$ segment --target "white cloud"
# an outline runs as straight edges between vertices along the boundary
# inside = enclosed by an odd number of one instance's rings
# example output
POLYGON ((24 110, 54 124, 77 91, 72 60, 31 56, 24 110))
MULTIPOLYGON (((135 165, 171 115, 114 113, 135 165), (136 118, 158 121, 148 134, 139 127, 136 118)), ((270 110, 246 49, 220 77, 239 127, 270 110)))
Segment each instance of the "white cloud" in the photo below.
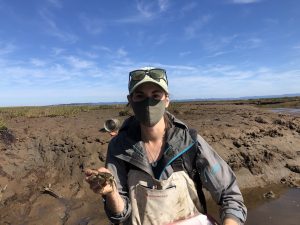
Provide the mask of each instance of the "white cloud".
POLYGON ((62 8, 63 6, 62 1, 60 0, 47 0, 50 4, 57 8, 62 8))
POLYGON ((263 0, 231 0, 230 2, 234 4, 248 4, 260 2, 263 0))
POLYGON ((202 35, 200 40, 201 42, 201 44, 205 50, 211 53, 215 53, 211 55, 208 57, 212 57, 216 56, 221 53, 222 54, 227 53, 233 50, 228 50, 226 49, 234 43, 238 43, 240 39, 242 39, 243 38, 235 34, 230 36, 217 36, 210 34, 206 34, 208 35, 202 35))
POLYGON ((77 42, 78 38, 77 36, 70 32, 68 32, 64 30, 59 29, 56 23, 53 18, 54 17, 50 11, 44 8, 44 9, 39 10, 39 14, 45 23, 43 27, 46 33, 59 39, 62 41, 70 43, 73 43, 77 42))
POLYGON ((154 1, 140 0, 136 0, 136 8, 137 12, 133 12, 130 16, 124 18, 120 18, 114 21, 116 23, 142 23, 151 21, 155 19, 158 19, 162 13, 166 11, 169 7, 169 0, 158 0, 154 1))
POLYGON ((68 63, 72 68, 81 69, 86 69, 91 68, 94 64, 94 62, 78 58, 79 57, 71 56, 67 56, 66 59, 68 63))
POLYGON ((291 48, 298 50, 300 50, 300 44, 296 45, 291 48))
POLYGON ((79 50, 77 51, 79 55, 84 56, 85 56, 91 59, 95 59, 99 57, 98 53, 93 52, 95 51, 89 51, 79 50))
POLYGON ((198 67, 194 66, 178 65, 163 64, 155 63, 149 63, 144 65, 148 66, 151 65, 166 69, 167 71, 167 73, 173 74, 175 76, 182 74, 182 72, 186 72, 193 73, 196 71, 198 71, 198 67))
POLYGON ((200 38, 200 44, 202 45, 203 49, 207 51, 208 55, 204 57, 206 57, 210 58, 231 53, 238 52, 249 49, 253 49, 258 48, 263 46, 264 40, 260 38, 256 37, 251 37, 250 35, 236 34, 229 36, 219 36, 208 34, 205 35, 201 35, 200 38))
POLYGON ((117 57, 119 58, 127 56, 128 53, 122 48, 119 48, 117 51, 117 57))
POLYGON ((212 15, 208 14, 206 15, 204 15, 197 19, 191 22, 185 29, 185 34, 188 39, 195 38, 198 34, 199 31, 213 18, 212 15))
POLYGON ((235 47, 238 49, 252 49, 257 48, 261 46, 262 46, 263 42, 263 40, 259 38, 253 37, 254 38, 245 39, 247 40, 242 40, 237 43, 235 47))
POLYGON ((158 14, 167 10, 169 6, 169 0, 159 0, 153 1, 141 0, 137 0, 137 4, 136 5, 137 9, 140 13, 142 15, 147 18, 150 18, 155 16, 158 14))
POLYGON ((138 15, 134 15, 123 18, 120 18, 113 21, 116 23, 127 24, 127 23, 129 24, 134 23, 138 23, 136 24, 142 23, 149 20, 150 18, 142 16, 144 15, 137 14, 138 15))
POLYGON ((272 68, 264 67, 244 70, 232 65, 209 65, 211 66, 200 67, 196 66, 188 70, 184 69, 183 70, 178 67, 173 72, 172 68, 168 71, 171 95, 173 93, 173 98, 178 99, 191 98, 232 97, 236 97, 260 95, 283 94, 292 93, 299 93, 300 91, 299 85, 300 81, 300 70, 292 69, 276 71, 271 69, 272 68), (176 94, 175 94, 174 90, 176 90, 176 94))
MULTIPOLYGON (((117 49, 112 49, 108 47, 99 45, 100 46, 93 46, 92 48, 93 52, 99 52, 99 51, 101 52, 97 54, 97 56, 101 55, 101 58, 109 60, 110 62, 114 62, 115 59, 118 62, 116 63, 125 64, 123 63, 128 64, 126 63, 131 62, 131 60, 127 58, 127 57, 129 53, 122 47, 121 47, 117 49), (121 62, 120 59, 120 58, 122 58, 121 62)), ((92 58, 91 56, 90 58, 92 58)))
POLYGON ((80 20, 86 30, 91 34, 98 34, 102 32, 103 31, 104 23, 100 19, 96 18, 91 18, 86 15, 82 14, 80 17, 80 20))
POLYGON ((4 43, 0 41, 0 55, 5 55, 11 53, 12 53, 16 50, 16 46, 14 44, 10 43, 4 43))
MULTIPOLYGON (((106 46, 98 45, 85 50, 73 49, 73 56, 65 49, 54 47, 50 50, 55 54, 50 54, 49 58, 32 58, 22 61, 9 61, 8 57, 0 57, 0 96, 18 102, 17 95, 24 94, 19 98, 26 103, 26 99, 33 99, 41 105, 47 104, 49 98, 52 104, 58 103, 79 102, 120 101, 125 100, 127 90, 128 72, 133 69, 151 65, 165 68, 168 74, 172 99, 224 97, 237 97, 253 95, 263 95, 293 93, 299 92, 300 74, 299 63, 291 67, 286 66, 287 69, 276 70, 268 67, 244 67, 233 65, 216 64, 210 65, 181 64, 183 65, 170 64, 166 65, 154 62, 135 61, 130 58, 130 54, 125 47, 113 48, 106 46)), ((236 43, 254 47, 262 45, 263 40, 249 36, 244 40, 245 36, 239 35, 216 38, 222 47, 236 43)), ((211 53, 215 56, 229 53, 224 50, 219 50, 211 53)), ((188 49, 178 54, 182 57, 193 53, 188 49)), ((38 104, 33 101, 28 100, 26 104, 38 104)), ((299 45, 294 45, 295 49, 299 49, 299 45)), ((4 104, 0 98, 0 105, 4 104)))
POLYGON ((160 11, 164 11, 168 8, 169 4, 169 0, 158 0, 158 4, 160 9, 160 11))
POLYGON ((191 54, 193 52, 189 51, 183 51, 185 52, 180 52, 179 55, 181 57, 183 57, 191 54))
POLYGON ((113 51, 106 47, 100 46, 104 52, 109 54, 106 61, 96 62, 91 60, 83 54, 79 57, 75 55, 50 55, 50 59, 40 58, 32 58, 27 61, 18 61, 7 59, 0 59, 0 69, 1 73, 0 80, 0 105, 39 105, 63 103, 78 102, 120 101, 123 97, 125 102, 127 91, 128 72, 137 64, 127 58, 128 52, 123 48, 119 48, 113 51))
POLYGON ((56 56, 60 55, 67 50, 64 50, 66 49, 55 47, 53 47, 52 50, 53 54, 56 56))
POLYGON ((48 33, 53 36, 56 37, 65 42, 74 43, 78 41, 78 37, 75 35, 71 33, 65 32, 58 29, 51 29, 53 30, 49 30, 48 33))
POLYGON ((154 15, 154 11, 152 10, 154 2, 151 1, 150 3, 143 0, 137 0, 137 4, 136 5, 137 9, 142 16, 146 18, 150 18, 154 15))
POLYGON ((231 51, 219 51, 215 52, 211 55, 205 56, 208 58, 212 58, 225 55, 226 54, 233 52, 231 51))
POLYGON ((35 66, 37 67, 41 67, 46 65, 46 62, 40 59, 35 58, 31 58, 33 59, 30 59, 30 63, 35 66))
POLYGON ((196 8, 197 6, 197 2, 190 2, 188 3, 182 7, 180 12, 182 13, 180 14, 185 14, 190 11, 196 8))
POLYGON ((93 65, 93 63, 80 59, 73 57, 67 58, 60 58, 58 61, 62 63, 57 63, 52 60, 36 59, 31 59, 29 63, 23 62, 15 63, 17 62, 12 63, 8 61, 2 62, 0 65, 1 76, 0 77, 0 89, 4 90, 5 84, 9 87, 18 87, 21 89, 28 87, 32 87, 34 90, 38 87, 43 87, 48 88, 48 86, 63 82, 64 81, 69 81, 72 83, 77 83, 75 79, 82 79, 79 77, 90 77, 94 75, 93 72, 97 67, 93 65))
POLYGON ((53 29, 56 29, 56 24, 52 18, 50 17, 54 17, 50 12, 50 11, 44 8, 39 10, 39 14, 47 25, 49 27, 53 29))
POLYGON ((278 25, 279 23, 278 19, 271 18, 267 18, 265 20, 264 18, 264 22, 267 24, 272 25, 278 25))
POLYGON ((157 37, 156 38, 155 43, 154 41, 154 45, 161 45, 165 43, 168 39, 168 35, 166 34, 162 34, 157 37))
POLYGON ((96 45, 92 47, 93 49, 99 51, 97 50, 108 52, 112 52, 112 51, 109 47, 97 45, 96 45))

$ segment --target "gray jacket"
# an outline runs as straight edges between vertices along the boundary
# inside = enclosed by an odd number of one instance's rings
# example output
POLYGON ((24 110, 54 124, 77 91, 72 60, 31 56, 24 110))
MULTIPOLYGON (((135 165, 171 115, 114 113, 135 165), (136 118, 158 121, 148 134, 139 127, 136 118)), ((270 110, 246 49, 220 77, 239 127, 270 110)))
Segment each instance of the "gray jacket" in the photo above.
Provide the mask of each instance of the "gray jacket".
MULTIPOLYGON (((131 213, 131 209, 127 184, 127 174, 129 169, 133 168, 141 170, 158 179, 167 179, 173 172, 171 164, 174 160, 189 150, 195 144, 188 131, 188 127, 169 113, 167 114, 171 122, 171 126, 166 133, 166 145, 164 153, 158 164, 157 168, 153 169, 147 158, 140 136, 140 127, 138 121, 133 117, 128 118, 123 124, 117 136, 112 139, 109 145, 107 155, 106 166, 113 174, 116 180, 118 190, 125 203, 125 208, 123 212, 119 214, 115 214, 109 211, 105 204, 105 209, 108 217, 112 223, 120 223, 128 219, 131 213)), ((220 214, 222 222, 227 217, 234 219, 242 225, 246 220, 247 210, 243 202, 243 198, 236 182, 236 178, 233 172, 227 164, 212 148, 199 134, 198 137, 198 148, 201 154, 197 154, 198 159, 206 162, 199 172, 203 187, 209 191, 212 197, 221 208, 220 214)))

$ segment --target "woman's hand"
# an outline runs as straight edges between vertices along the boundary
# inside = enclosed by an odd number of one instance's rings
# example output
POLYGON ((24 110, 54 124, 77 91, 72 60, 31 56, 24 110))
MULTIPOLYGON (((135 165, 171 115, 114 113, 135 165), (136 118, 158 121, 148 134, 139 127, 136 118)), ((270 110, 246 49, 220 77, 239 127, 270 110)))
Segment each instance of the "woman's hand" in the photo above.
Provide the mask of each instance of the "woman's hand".
POLYGON ((100 168, 96 170, 92 169, 89 169, 85 170, 85 174, 86 176, 85 180, 89 183, 90 187, 90 189, 94 191, 95 193, 103 195, 106 195, 113 192, 115 190, 116 190, 115 182, 111 173, 109 170, 103 167, 100 168))
POLYGON ((223 225, 239 225, 235 220, 230 218, 226 218, 223 223, 223 225))
POLYGON ((113 177, 108 169, 102 167, 96 170, 90 169, 85 170, 85 174, 86 176, 85 180, 89 183, 91 189, 96 193, 106 197, 106 204, 110 211, 117 213, 121 213, 124 209, 125 205, 123 200, 117 190, 116 184, 113 177), (96 179, 95 176, 98 175, 102 175, 96 179))

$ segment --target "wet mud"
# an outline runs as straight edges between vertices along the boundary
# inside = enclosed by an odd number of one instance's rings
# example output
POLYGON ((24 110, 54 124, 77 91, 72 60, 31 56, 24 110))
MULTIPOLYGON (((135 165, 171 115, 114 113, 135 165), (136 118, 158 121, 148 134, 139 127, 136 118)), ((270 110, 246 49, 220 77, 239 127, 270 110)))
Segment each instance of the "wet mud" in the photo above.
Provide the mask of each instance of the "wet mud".
MULTIPOLYGON (((91 191, 85 181, 83 171, 87 168, 97 168, 104 165, 108 143, 112 137, 102 130, 104 121, 110 118, 117 118, 123 122, 127 117, 126 109, 122 106, 82 112, 71 116, 29 117, 20 116, 10 118, 4 117, 8 129, 0 131, 0 224, 66 224, 108 224, 103 208, 102 198, 91 191), (54 192, 62 198, 57 198, 42 190, 50 185, 54 192)), ((196 103, 186 103, 176 107, 170 107, 170 111, 190 126, 194 128, 215 148, 218 153, 231 167, 237 175, 238 182, 243 192, 250 188, 262 187, 271 184, 282 184, 287 187, 298 187, 300 178, 299 170, 300 160, 300 118, 293 115, 279 114, 245 105, 204 105, 196 103)))

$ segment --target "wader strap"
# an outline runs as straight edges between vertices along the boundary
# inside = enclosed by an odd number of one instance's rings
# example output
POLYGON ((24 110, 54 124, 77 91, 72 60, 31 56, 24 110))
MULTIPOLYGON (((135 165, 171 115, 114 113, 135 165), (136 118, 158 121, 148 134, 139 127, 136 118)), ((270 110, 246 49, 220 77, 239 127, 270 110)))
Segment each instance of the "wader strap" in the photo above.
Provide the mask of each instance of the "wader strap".
POLYGON ((172 164, 172 167, 175 172, 180 171, 186 171, 191 179, 194 181, 199 199, 200 202, 203 208, 204 214, 207 214, 207 208, 206 201, 204 193, 202 189, 202 183, 200 177, 199 171, 201 171, 199 163, 196 162, 197 154, 201 154, 200 153, 197 146, 198 141, 197 140, 197 131, 193 129, 189 129, 189 132, 191 136, 195 143, 190 149, 190 150, 183 154, 182 157, 177 158, 172 164))

